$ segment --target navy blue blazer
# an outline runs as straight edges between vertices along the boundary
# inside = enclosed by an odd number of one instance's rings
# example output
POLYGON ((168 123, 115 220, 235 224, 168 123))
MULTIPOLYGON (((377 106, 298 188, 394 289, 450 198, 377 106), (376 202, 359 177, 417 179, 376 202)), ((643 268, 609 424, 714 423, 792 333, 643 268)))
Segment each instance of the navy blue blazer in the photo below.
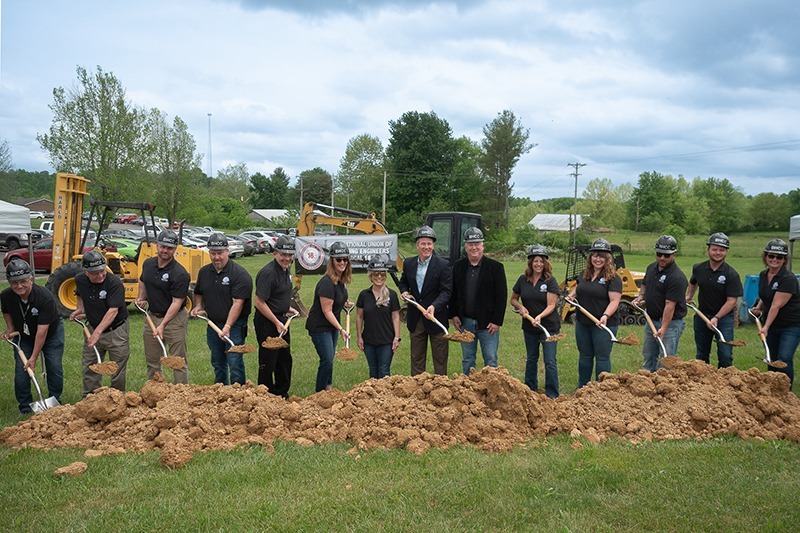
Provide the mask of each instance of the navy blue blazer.
MULTIPOLYGON (((422 294, 417 286, 416 276, 418 265, 418 256, 405 259, 403 265, 403 270, 398 287, 401 292, 409 292, 419 304, 426 308, 432 305, 436 308, 434 315, 446 328, 448 324, 448 304, 452 290, 452 273, 449 261, 432 254, 424 279, 422 294)), ((426 333, 443 333, 442 329, 433 322, 424 318, 419 310, 412 304, 408 304, 406 318, 408 329, 413 332, 419 319, 423 320, 426 333)))

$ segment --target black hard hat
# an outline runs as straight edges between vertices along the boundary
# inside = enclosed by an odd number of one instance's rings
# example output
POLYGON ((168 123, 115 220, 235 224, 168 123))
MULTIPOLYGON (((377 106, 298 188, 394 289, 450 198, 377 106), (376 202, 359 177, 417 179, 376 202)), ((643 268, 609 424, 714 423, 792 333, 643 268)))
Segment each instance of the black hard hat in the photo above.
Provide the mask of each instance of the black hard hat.
POLYGON ((484 237, 483 233, 479 228, 475 227, 469 227, 465 232, 464 237, 466 243, 484 242, 484 237))
POLYGON ((673 254, 677 252, 677 241, 673 236, 669 235, 663 235, 658 239, 654 248, 657 253, 668 254, 673 254))
POLYGON ((207 249, 211 251, 220 251, 227 250, 229 245, 228 239, 223 233, 215 232, 210 235, 207 241, 207 249))
POLYGON ((606 252, 611 253, 612 249, 610 243, 606 239, 602 238, 597 238, 592 244, 589 251, 592 252, 606 252))
POLYGON ((549 260, 549 256, 547 252, 545 247, 539 244, 535 244, 528 247, 527 252, 527 258, 530 259, 537 256, 542 257, 549 260))
POLYGON ((436 235, 433 229, 429 226, 423 224, 417 231, 415 235, 415 241, 421 238, 431 238, 435 243, 436 239, 436 235))
POLYGON ((178 244, 178 236, 175 231, 168 229, 163 229, 159 234, 156 241, 156 244, 168 247, 177 248, 178 244))
POLYGON ((371 272, 385 272, 389 270, 389 266, 387 261, 385 257, 381 254, 377 254, 370 259, 367 269, 371 272))
POLYGON ((24 260, 17 258, 15 258, 8 262, 6 269, 7 280, 11 281, 29 278, 33 276, 33 272, 29 263, 24 260))
POLYGON ((710 235, 707 242, 707 246, 716 245, 728 249, 730 246, 730 241, 728 236, 721 232, 717 232, 710 235))
POLYGON ((83 254, 81 264, 83 269, 91 272, 105 270, 106 268, 106 259, 101 253, 96 250, 89 250, 83 254))
POLYGON ((275 251, 286 254, 295 254, 295 243, 294 238, 288 235, 283 234, 278 237, 275 244, 275 251))
POLYGON ((788 256, 788 247, 787 243, 783 240, 779 238, 776 238, 769 241, 766 245, 764 251, 766 253, 788 256))
POLYGON ((345 258, 349 257, 349 250, 343 242, 337 241, 331 245, 329 254, 331 258, 345 258))

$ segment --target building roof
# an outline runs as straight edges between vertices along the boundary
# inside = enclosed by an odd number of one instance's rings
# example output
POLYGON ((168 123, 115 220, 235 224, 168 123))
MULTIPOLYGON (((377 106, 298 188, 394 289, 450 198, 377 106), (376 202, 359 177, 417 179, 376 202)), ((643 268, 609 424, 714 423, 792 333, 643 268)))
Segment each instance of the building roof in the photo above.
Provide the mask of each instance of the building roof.
POLYGON ((255 218, 259 217, 263 219, 270 219, 279 218, 287 215, 288 210, 284 209, 251 209, 251 215, 256 215, 257 217, 250 216, 255 219, 255 218))
MULTIPOLYGON (((529 225, 533 226, 536 229, 544 231, 570 231, 570 219, 574 216, 569 214, 538 214, 529 221, 529 225)), ((582 224, 582 219, 584 215, 577 215, 576 218, 577 223, 575 229, 580 228, 582 224)))

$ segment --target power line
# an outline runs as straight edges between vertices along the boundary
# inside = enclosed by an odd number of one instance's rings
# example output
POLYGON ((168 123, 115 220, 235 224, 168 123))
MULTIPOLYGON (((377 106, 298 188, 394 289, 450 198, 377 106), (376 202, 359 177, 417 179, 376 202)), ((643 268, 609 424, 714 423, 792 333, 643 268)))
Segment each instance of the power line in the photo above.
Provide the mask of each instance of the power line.
POLYGON ((738 152, 753 151, 769 147, 783 146, 800 143, 800 139, 795 140, 788 140, 761 144, 701 151, 677 154, 657 156, 601 162, 596 162, 596 164, 612 164, 634 162, 663 159, 673 159, 687 157, 692 157, 720 153, 733 153, 738 152))

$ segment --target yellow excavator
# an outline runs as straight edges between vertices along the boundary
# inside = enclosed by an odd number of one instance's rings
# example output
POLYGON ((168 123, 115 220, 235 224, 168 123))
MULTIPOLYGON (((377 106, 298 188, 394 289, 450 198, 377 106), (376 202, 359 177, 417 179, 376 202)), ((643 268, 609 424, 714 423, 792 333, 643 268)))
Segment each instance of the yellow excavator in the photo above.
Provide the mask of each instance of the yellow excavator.
MULTIPOLYGON (((105 250, 103 246, 103 226, 119 208, 138 212, 143 220, 150 220, 152 229, 157 227, 154 215, 155 206, 145 203, 90 201, 91 208, 85 230, 82 229, 84 201, 88 198, 87 184, 91 181, 83 177, 66 173, 58 173, 56 177, 54 222, 51 273, 45 285, 54 295, 60 315, 67 317, 77 306, 74 277, 81 271, 80 259, 88 238, 90 229, 89 224, 95 217, 100 222, 94 247, 105 256, 109 271, 121 278, 124 284, 126 302, 131 303, 137 299, 140 265, 148 258, 156 256, 155 234, 151 235, 146 231, 136 256, 130 259, 114 251, 105 250)), ((192 291, 199 269, 211 261, 207 251, 181 246, 177 248, 175 259, 189 272, 191 280, 190 294, 187 298, 187 306, 191 306, 192 291)))

